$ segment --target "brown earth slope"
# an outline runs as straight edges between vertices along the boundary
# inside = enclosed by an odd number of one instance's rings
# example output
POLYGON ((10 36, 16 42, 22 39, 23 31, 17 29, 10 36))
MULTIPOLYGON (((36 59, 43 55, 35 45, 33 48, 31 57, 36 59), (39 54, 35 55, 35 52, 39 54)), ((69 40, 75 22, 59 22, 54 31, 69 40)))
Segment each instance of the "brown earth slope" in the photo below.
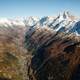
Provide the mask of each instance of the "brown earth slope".
MULTIPOLYGON (((44 28, 43 29, 39 28, 39 29, 37 28, 33 34, 29 35, 26 36, 26 39, 27 40, 28 40, 28 44, 29 44, 28 48, 30 48, 27 50, 31 51, 32 50, 33 57, 32 57, 30 66, 28 72, 28 73, 30 80, 77 80, 75 79, 80 80, 80 72, 77 73, 77 68, 79 72, 80 68, 80 42, 79 40, 80 38, 75 36, 76 35, 70 34, 66 35, 65 33, 60 33, 56 34, 56 33, 51 31, 50 29, 44 28), (27 38, 30 36, 30 39, 27 38)), ((27 45, 27 41, 26 41, 26 42, 27 45)))

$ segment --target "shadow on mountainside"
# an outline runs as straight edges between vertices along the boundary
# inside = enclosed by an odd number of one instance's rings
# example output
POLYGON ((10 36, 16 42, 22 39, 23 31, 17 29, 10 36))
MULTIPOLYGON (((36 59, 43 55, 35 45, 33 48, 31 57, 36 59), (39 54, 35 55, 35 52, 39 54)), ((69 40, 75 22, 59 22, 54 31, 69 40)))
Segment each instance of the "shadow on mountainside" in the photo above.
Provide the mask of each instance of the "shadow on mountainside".
POLYGON ((79 66, 80 62, 80 56, 79 58, 80 54, 80 47, 78 46, 80 43, 75 43, 75 42, 72 44, 69 43, 69 41, 64 40, 62 41, 58 41, 54 43, 54 42, 46 46, 43 46, 38 49, 37 49, 36 53, 33 57, 31 61, 31 65, 29 69, 29 71, 31 71, 29 75, 31 79, 29 80, 80 80, 80 64, 79 66))

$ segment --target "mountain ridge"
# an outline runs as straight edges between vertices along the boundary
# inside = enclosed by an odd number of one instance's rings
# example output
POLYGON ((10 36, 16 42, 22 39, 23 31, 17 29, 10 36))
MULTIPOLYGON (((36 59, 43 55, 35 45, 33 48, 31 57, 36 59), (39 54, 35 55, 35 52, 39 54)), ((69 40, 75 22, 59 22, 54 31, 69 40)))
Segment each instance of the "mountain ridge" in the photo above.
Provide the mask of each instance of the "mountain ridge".
POLYGON ((56 31, 57 32, 62 32, 60 31, 64 32, 64 30, 67 34, 67 32, 70 33, 68 32, 76 34, 78 37, 80 33, 79 29, 77 32, 77 29, 79 27, 76 27, 77 23, 79 23, 80 19, 79 19, 72 15, 68 12, 65 11, 63 14, 59 14, 57 17, 53 17, 47 16, 41 18, 32 16, 33 17, 29 17, 27 18, 22 20, 16 19, 17 20, 13 19, 15 20, 11 19, 9 19, 3 18, 5 19, 0 19, 0 25, 2 25, 6 27, 9 26, 14 26, 12 25, 16 26, 20 26, 27 27, 27 25, 30 29, 31 25, 33 27, 37 27, 38 26, 43 27, 47 26, 52 29, 56 31), (75 26, 76 28, 74 28, 75 26))

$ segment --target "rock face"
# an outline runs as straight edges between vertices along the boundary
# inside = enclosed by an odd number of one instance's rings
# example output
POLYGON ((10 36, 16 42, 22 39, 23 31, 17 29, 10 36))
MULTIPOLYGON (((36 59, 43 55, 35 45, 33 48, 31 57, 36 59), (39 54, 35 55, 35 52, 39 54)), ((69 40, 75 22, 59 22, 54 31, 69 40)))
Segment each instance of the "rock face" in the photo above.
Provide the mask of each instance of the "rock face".
POLYGON ((56 17, 51 17, 49 16, 41 18, 41 19, 37 17, 30 17, 24 20, 17 20, 1 19, 0 22, 0 80, 80 80, 80 20, 68 12, 65 12, 56 17))

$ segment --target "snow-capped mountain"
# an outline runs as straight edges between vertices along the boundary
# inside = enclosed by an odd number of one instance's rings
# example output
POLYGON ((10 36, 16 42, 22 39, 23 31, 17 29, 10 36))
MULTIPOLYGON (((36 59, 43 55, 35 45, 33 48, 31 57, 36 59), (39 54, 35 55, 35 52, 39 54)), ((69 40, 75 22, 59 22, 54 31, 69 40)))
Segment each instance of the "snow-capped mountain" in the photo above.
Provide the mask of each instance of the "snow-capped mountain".
POLYGON ((41 18, 32 16, 30 17, 28 17, 22 20, 20 19, 21 20, 17 19, 19 20, 15 19, 16 20, 9 19, 3 18, 5 19, 0 19, 0 27, 4 26, 6 27, 10 27, 10 26, 12 27, 15 26, 13 27, 17 26, 21 27, 22 26, 27 28, 28 30, 28 28, 32 30, 32 29, 36 27, 42 28, 46 27, 44 28, 50 29, 54 31, 59 32, 72 33, 77 35, 78 37, 80 33, 80 20, 74 16, 72 15, 68 12, 65 12, 60 14, 56 17, 50 16, 46 16, 41 18))
POLYGON ((27 17, 24 21, 24 23, 28 26, 32 26, 36 24, 39 20, 39 17, 29 16, 31 17, 27 17))
MULTIPOLYGON (((35 27, 39 27, 42 28, 40 27, 45 28, 43 27, 49 28, 57 32, 73 33, 76 34, 79 36, 80 32, 79 28, 80 29, 78 25, 76 25, 80 23, 79 22, 80 20, 74 16, 72 15, 68 12, 64 12, 63 14, 60 14, 56 17, 49 17, 49 16, 41 18, 42 19, 38 19, 40 20, 35 23, 33 24, 35 25, 32 25, 33 23, 28 24, 33 27, 30 28, 35 27)), ((34 20, 33 19, 33 21, 34 21, 34 20)))

